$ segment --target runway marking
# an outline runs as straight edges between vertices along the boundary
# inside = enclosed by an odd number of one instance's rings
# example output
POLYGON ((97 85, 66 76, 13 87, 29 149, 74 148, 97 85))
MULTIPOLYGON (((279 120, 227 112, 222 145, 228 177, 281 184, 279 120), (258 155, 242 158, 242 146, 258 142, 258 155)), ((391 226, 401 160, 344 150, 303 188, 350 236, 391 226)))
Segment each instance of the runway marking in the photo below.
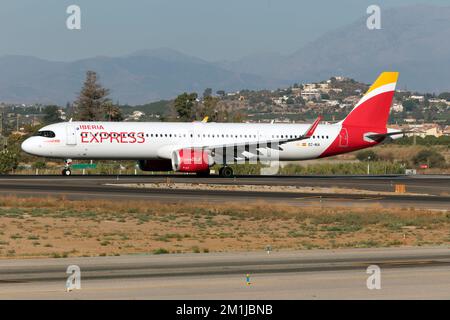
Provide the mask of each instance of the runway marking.
POLYGON ((368 200, 382 200, 386 198, 383 197, 366 197, 368 198, 354 199, 355 200, 363 201, 368 200))
POLYGON ((295 198, 295 200, 302 200, 319 199, 329 201, 368 201, 383 200, 386 198, 382 197, 371 197, 351 198, 341 198, 343 197, 337 198, 333 198, 321 196, 319 195, 320 196, 301 197, 295 198))
POLYGON ((314 196, 302 197, 294 198, 297 200, 306 200, 311 199, 322 198, 322 196, 320 195, 316 196, 314 196))

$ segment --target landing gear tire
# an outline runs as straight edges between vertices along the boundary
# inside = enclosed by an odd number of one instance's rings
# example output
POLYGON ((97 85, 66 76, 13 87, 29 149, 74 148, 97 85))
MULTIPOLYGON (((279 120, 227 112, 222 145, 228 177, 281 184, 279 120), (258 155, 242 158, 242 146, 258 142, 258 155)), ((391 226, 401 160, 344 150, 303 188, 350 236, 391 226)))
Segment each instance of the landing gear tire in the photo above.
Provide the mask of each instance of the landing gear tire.
POLYGON ((234 176, 234 173, 232 168, 227 166, 220 168, 219 173, 220 176, 222 177, 229 178, 234 176))
POLYGON ((70 176, 71 174, 71 170, 66 168, 62 170, 62 175, 65 176, 70 176))

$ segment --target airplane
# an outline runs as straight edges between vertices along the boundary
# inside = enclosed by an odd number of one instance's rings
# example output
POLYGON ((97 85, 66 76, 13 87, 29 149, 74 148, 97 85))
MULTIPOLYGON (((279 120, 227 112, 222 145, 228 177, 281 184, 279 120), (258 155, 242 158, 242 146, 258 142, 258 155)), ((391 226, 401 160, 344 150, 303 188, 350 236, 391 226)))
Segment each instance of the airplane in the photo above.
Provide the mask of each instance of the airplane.
POLYGON ((35 135, 28 138, 21 145, 23 152, 37 156, 65 159, 63 175, 70 176, 72 159, 134 160, 138 161, 139 168, 144 171, 173 171, 195 173, 200 176, 209 176, 211 165, 220 164, 219 176, 231 177, 235 174, 229 165, 236 163, 256 163, 260 161, 293 161, 328 157, 374 146, 389 138, 398 139, 407 132, 387 128, 387 123, 399 72, 383 72, 347 116, 337 123, 321 123, 321 116, 311 124, 245 123, 217 123, 204 121, 187 123, 177 122, 102 122, 72 121, 53 124, 41 128, 35 135))

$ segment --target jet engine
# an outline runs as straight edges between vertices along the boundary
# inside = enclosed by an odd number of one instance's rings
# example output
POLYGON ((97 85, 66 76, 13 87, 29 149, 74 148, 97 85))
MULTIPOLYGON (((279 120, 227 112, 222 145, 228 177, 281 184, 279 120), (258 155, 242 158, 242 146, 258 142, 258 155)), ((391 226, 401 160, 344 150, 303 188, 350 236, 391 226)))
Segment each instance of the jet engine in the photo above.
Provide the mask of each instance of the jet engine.
POLYGON ((185 172, 209 172, 209 168, 214 164, 214 160, 208 152, 204 150, 192 148, 186 148, 173 152, 172 157, 172 167, 174 171, 185 172))

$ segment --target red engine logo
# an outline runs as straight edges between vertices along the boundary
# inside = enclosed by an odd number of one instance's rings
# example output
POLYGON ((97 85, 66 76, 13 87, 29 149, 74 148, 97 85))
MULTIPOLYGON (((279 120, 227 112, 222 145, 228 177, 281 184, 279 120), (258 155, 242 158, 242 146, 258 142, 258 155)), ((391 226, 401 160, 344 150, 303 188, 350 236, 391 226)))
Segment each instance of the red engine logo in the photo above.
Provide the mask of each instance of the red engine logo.
POLYGON ((186 149, 182 149, 173 153, 172 160, 172 166, 175 171, 186 172, 201 172, 208 171, 210 166, 211 166, 215 163, 209 153, 203 150, 192 148, 188 148, 186 149))

